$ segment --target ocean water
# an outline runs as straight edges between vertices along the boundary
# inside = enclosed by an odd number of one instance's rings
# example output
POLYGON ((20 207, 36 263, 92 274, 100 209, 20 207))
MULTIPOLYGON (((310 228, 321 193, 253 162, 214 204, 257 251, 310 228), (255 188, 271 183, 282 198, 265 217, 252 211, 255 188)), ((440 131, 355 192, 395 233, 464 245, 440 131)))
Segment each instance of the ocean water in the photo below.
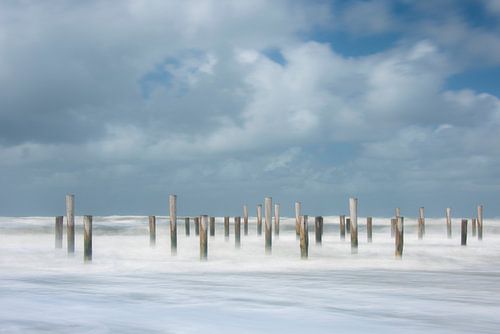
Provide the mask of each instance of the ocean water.
POLYGON ((199 333, 249 333, 262 332, 285 333, 367 333, 500 333, 500 219, 485 220, 483 241, 472 236, 470 222, 467 247, 460 246, 459 218, 453 221, 453 239, 447 239, 444 219, 427 219, 425 240, 418 240, 415 220, 405 219, 405 242, 403 260, 394 259, 394 240, 390 237, 389 218, 374 218, 373 243, 367 244, 364 218, 359 219, 359 249, 356 255, 351 254, 349 239, 339 240, 338 217, 326 217, 322 246, 314 244, 314 225, 310 223, 310 247, 308 260, 301 260, 293 219, 282 218, 280 238, 274 238, 272 255, 264 255, 264 236, 257 236, 254 218, 250 220, 249 236, 241 235, 241 249, 235 249, 232 218, 230 239, 224 240, 222 218, 217 218, 216 237, 209 237, 208 262, 199 262, 199 241, 191 221, 191 237, 185 237, 183 220, 178 222, 178 255, 171 256, 167 217, 159 217, 157 221, 157 243, 155 249, 149 246, 147 217, 114 217, 94 217, 93 260, 90 264, 83 261, 82 217, 76 217, 76 251, 74 256, 67 256, 65 239, 62 249, 54 249, 54 217, 0 218, 0 333, 199 333))

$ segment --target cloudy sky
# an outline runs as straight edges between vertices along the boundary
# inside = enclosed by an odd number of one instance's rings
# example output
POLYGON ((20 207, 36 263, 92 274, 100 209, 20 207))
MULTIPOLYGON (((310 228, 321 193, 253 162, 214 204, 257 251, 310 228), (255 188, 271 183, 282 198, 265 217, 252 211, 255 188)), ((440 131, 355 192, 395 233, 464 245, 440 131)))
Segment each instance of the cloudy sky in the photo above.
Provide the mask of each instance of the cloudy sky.
POLYGON ((484 203, 486 216, 500 216, 500 0, 445 1, 275 1, 208 1, 22 1, 0 0, 0 215, 55 215, 64 212, 64 194, 75 193, 77 214, 167 214, 168 193, 178 194, 179 214, 239 214, 245 202, 253 209, 266 195, 281 203, 284 214, 291 214, 294 200, 301 200, 307 215, 346 213, 349 195, 359 197, 360 214, 390 216, 397 205, 406 216, 416 216, 419 206, 425 206, 429 216, 443 216, 445 207, 452 206, 456 215, 471 216, 477 203, 484 203))

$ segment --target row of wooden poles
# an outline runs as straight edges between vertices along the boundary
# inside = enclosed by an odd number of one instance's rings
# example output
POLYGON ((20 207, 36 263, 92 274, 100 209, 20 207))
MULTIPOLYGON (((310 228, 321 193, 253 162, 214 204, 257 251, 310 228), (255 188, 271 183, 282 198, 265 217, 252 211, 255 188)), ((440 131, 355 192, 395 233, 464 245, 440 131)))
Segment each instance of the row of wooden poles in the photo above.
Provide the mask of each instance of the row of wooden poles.
MULTIPOLYGON (((349 198, 349 210, 350 216, 340 215, 340 239, 345 239, 346 231, 350 234, 351 242, 351 253, 356 254, 358 247, 358 217, 357 212, 358 202, 357 198, 349 198)), ((208 234, 215 237, 215 218, 207 215, 202 215, 197 217, 193 217, 196 235, 200 237, 200 259, 206 260, 208 256, 208 234)), ((308 258, 309 241, 308 216, 302 215, 301 202, 295 202, 295 229, 297 237, 300 241, 301 258, 308 258)), ((400 209, 396 208, 395 217, 391 219, 391 237, 395 238, 395 258, 401 258, 403 253, 404 237, 404 218, 401 214, 400 209)), ((75 250, 75 232, 74 195, 70 194, 66 196, 67 237, 67 248, 68 254, 73 254, 75 250)), ((177 255, 177 195, 169 195, 170 221, 170 233, 171 255, 177 255)), ((272 197, 265 197, 265 254, 271 254, 272 248, 272 197)), ((86 262, 92 260, 92 216, 86 214, 83 218, 84 234, 84 258, 86 262)), ((478 205, 477 210, 477 218, 472 218, 472 235, 476 236, 476 224, 478 240, 482 240, 483 232, 483 205, 478 205)), ((55 248, 62 248, 63 226, 63 216, 57 216, 55 220, 55 248)), ((236 216, 234 220, 235 248, 241 248, 241 216, 236 216)), ((321 244, 323 232, 323 216, 315 216, 315 235, 316 243, 321 244)), ((425 221, 424 208, 420 207, 417 226, 418 238, 422 239, 425 234, 425 221)), ((149 216, 149 224, 150 246, 156 246, 156 216, 149 216)), ((280 212, 280 204, 274 204, 274 235, 279 236, 280 212)), ((467 219, 461 219, 461 245, 465 246, 467 242, 467 219)), ((257 209, 257 234, 262 235, 262 205, 258 204, 257 209)), ((446 208, 447 237, 452 238, 451 221, 451 208, 446 208)), ((248 236, 248 209, 246 204, 243 208, 243 224, 244 234, 248 236)), ((367 217, 366 223, 367 229, 367 242, 372 243, 372 217, 367 217)), ((224 219, 224 235, 227 241, 230 235, 229 231, 230 219, 227 215, 224 219)), ((190 217, 185 217, 185 235, 190 236, 190 217)))

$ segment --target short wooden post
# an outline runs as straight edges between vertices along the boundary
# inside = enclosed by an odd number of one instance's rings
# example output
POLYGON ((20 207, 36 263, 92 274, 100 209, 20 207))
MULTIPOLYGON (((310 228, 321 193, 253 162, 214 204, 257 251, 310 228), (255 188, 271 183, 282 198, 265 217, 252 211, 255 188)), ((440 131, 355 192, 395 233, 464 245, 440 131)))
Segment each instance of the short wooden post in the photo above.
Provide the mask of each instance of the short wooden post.
POLYGON ((419 210, 418 228, 418 239, 423 239, 423 236, 425 232, 425 222, 424 207, 420 207, 419 210))
POLYGON ((452 237, 452 227, 451 212, 451 208, 446 208, 446 219, 447 231, 447 235, 448 239, 451 239, 452 237))
POLYGON ((270 197, 266 197, 264 202, 265 204, 265 253, 269 255, 272 251, 272 198, 270 197))
POLYGON ((316 216, 315 219, 315 241, 317 245, 321 245, 322 243, 322 237, 323 221, 323 217, 319 216, 316 216))
POLYGON ((397 218, 391 218, 391 237, 395 237, 396 230, 397 218))
POLYGON ((186 236, 190 236, 190 217, 185 217, 185 234, 186 236))
POLYGON ((367 217, 367 241, 368 243, 372 243, 372 217, 367 217))
POLYGON ((55 219, 55 248, 62 248, 63 230, 63 216, 56 216, 55 219))
POLYGON ((397 218, 401 216, 401 211, 399 207, 398 207, 396 208, 395 209, 395 217, 397 218))
POLYGON ((301 258, 303 259, 307 259, 308 257, 308 247, 309 243, 308 230, 308 217, 309 216, 305 215, 299 217, 300 237, 300 242, 301 258))
POLYGON ((234 217, 235 227, 235 246, 236 248, 240 248, 241 246, 241 217, 237 216, 238 217, 234 217))
POLYGON ((169 197, 170 219, 170 230, 171 250, 171 254, 176 256, 177 252, 177 225, 176 204, 176 200, 177 196, 170 194, 169 197))
POLYGON ((345 239, 346 231, 346 225, 345 223, 346 219, 345 215, 341 215, 339 216, 340 220, 339 227, 340 233, 340 237, 343 241, 345 239))
POLYGON ((195 232, 195 236, 198 236, 199 235, 200 227, 200 217, 194 217, 195 232))
POLYGON ((150 247, 154 247, 156 243, 156 217, 154 216, 148 216, 149 226, 150 247))
POLYGON ((247 205, 244 205, 243 208, 243 219, 244 231, 244 235, 248 235, 248 209, 247 205))
POLYGON ((215 236, 215 217, 210 217, 210 228, 209 226, 210 231, 210 235, 211 237, 215 236))
POLYGON ((260 204, 258 205, 257 206, 257 235, 259 235, 259 237, 262 233, 262 205, 260 204))
POLYGON ((275 236, 279 236, 279 232, 280 214, 280 204, 275 204, 274 209, 274 232, 275 236))
POLYGON ((477 235, 477 229, 476 224, 477 226, 477 220, 476 218, 472 218, 472 235, 473 237, 477 235))
POLYGON ((483 205, 479 205, 477 208, 477 220, 478 236, 478 240, 482 240, 483 236, 483 205))
POLYGON ((225 216, 224 219, 224 232, 225 240, 228 241, 229 239, 230 232, 229 221, 229 216, 225 216))
POLYGON ((74 208, 74 196, 73 194, 70 194, 66 195, 66 210, 67 216, 66 214, 67 224, 67 250, 68 254, 73 254, 75 251, 75 231, 74 208))
POLYGON ((200 260, 205 261, 203 260, 207 260, 208 254, 208 215, 202 215, 201 219, 201 223, 199 224, 200 228, 199 234, 200 238, 200 260))
POLYGON ((351 221, 350 217, 347 217, 346 220, 346 233, 348 233, 349 235, 351 228, 351 221))
POLYGON ((87 262, 92 261, 92 216, 86 214, 83 218, 84 228, 84 261, 87 262))
POLYGON ((351 252, 352 254, 356 254, 358 250, 358 234, 357 213, 358 199, 356 198, 350 198, 349 201, 350 214, 351 224, 351 252))
POLYGON ((467 242, 467 219, 462 219, 461 224, 461 244, 462 246, 466 246, 467 242))
POLYGON ((301 213, 301 202, 295 202, 295 210, 296 228, 296 235, 298 239, 300 237, 300 233, 301 213))
POLYGON ((396 230, 395 233, 395 254, 396 258, 402 258, 404 241, 404 217, 398 216, 395 226, 396 230))

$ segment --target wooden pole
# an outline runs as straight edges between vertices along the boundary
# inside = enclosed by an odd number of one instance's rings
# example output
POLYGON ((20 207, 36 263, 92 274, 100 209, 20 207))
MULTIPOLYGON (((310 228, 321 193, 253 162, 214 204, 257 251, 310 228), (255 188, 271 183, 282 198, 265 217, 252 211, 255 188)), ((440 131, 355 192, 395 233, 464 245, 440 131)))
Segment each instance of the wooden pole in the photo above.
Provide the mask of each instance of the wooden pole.
POLYGON ((452 237, 452 227, 451 212, 451 208, 446 208, 446 219, 447 231, 447 235, 448 239, 451 239, 452 237))
POLYGON ((391 236, 392 238, 395 237, 396 227, 397 222, 397 218, 391 218, 391 236))
POLYGON ((478 240, 482 240, 483 236, 483 205, 479 205, 477 208, 477 216, 478 240))
POLYGON ((235 226, 235 246, 236 248, 240 248, 241 246, 241 217, 238 216, 234 218, 235 226))
POLYGON ((194 217, 195 232, 195 236, 198 236, 199 235, 200 221, 200 217, 194 217))
POLYGON ((280 204, 275 204, 274 209, 274 230, 275 236, 279 236, 279 232, 280 214, 280 204))
POLYGON ((296 235, 298 239, 300 236, 300 228, 301 216, 301 202, 295 202, 295 210, 296 228, 296 235))
POLYGON ((207 260, 208 252, 208 239, 207 235, 208 229, 208 215, 203 215, 201 219, 199 237, 200 235, 200 260, 204 261, 207 260))
POLYGON ((55 248, 62 248, 63 230, 63 216, 56 216, 55 219, 55 248))
POLYGON ((190 236, 190 217, 185 217, 185 232, 186 236, 190 236))
POLYGON ((320 216, 316 216, 315 219, 315 241, 317 245, 321 245, 322 243, 322 239, 323 221, 323 217, 320 216))
POLYGON ((215 217, 210 217, 210 235, 211 237, 215 236, 215 217))
POLYGON ((346 219, 345 215, 341 215, 339 216, 340 220, 339 226, 340 232, 340 237, 343 241, 345 239, 346 231, 346 225, 345 223, 346 219))
POLYGON ((467 219, 462 219, 461 224, 461 244, 462 246, 466 246, 467 242, 467 219))
POLYGON ((395 236, 395 254, 396 258, 402 258, 404 241, 404 217, 398 216, 395 227, 396 227, 395 236))
POLYGON ((257 235, 259 235, 259 237, 262 233, 262 205, 260 204, 258 205, 257 206, 257 235))
POLYGON ((300 240, 301 258, 303 259, 307 259, 308 257, 308 247, 309 243, 308 232, 308 217, 309 216, 305 215, 299 217, 300 236, 300 240))
POLYGON ((244 235, 248 235, 248 209, 247 205, 244 205, 243 208, 243 212, 244 230, 244 235))
POLYGON ((229 216, 225 216, 224 219, 224 232, 225 240, 228 241, 230 233, 229 220, 229 216))
POLYGON ((170 194, 169 197, 170 219, 170 230, 171 250, 171 254, 176 256, 177 252, 177 225, 176 204, 176 200, 177 196, 170 194))
POLYGON ((425 232, 425 222, 424 207, 420 207, 419 210, 418 229, 418 239, 423 239, 423 236, 425 232))
POLYGON ((265 253, 269 255, 272 251, 272 198, 270 197, 266 197, 264 202, 265 204, 265 253))
POLYGON ((150 216, 148 217, 149 223, 149 229, 150 243, 150 247, 155 247, 156 241, 156 217, 154 216, 150 216))
POLYGON ((88 262, 92 261, 92 216, 86 214, 83 218, 84 228, 84 262, 88 262))
POLYGON ((399 207, 398 207, 396 208, 395 209, 395 217, 397 218, 401 216, 401 211, 399 207))
POLYGON ((477 229, 476 224, 477 226, 477 220, 476 218, 472 218, 472 235, 473 237, 477 235, 477 229))
POLYGON ((346 233, 350 234, 348 233, 350 233, 351 225, 351 221, 350 217, 347 217, 346 220, 346 233))
POLYGON ((372 243, 372 217, 367 217, 367 241, 368 243, 372 243))
POLYGON ((356 254, 358 249, 358 234, 357 213, 358 199, 356 198, 350 198, 349 201, 350 216, 351 222, 351 252, 352 254, 356 254))
POLYGON ((69 193, 66 197, 67 229, 67 250, 68 254, 73 254, 75 251, 75 228, 74 205, 74 195, 69 193))

